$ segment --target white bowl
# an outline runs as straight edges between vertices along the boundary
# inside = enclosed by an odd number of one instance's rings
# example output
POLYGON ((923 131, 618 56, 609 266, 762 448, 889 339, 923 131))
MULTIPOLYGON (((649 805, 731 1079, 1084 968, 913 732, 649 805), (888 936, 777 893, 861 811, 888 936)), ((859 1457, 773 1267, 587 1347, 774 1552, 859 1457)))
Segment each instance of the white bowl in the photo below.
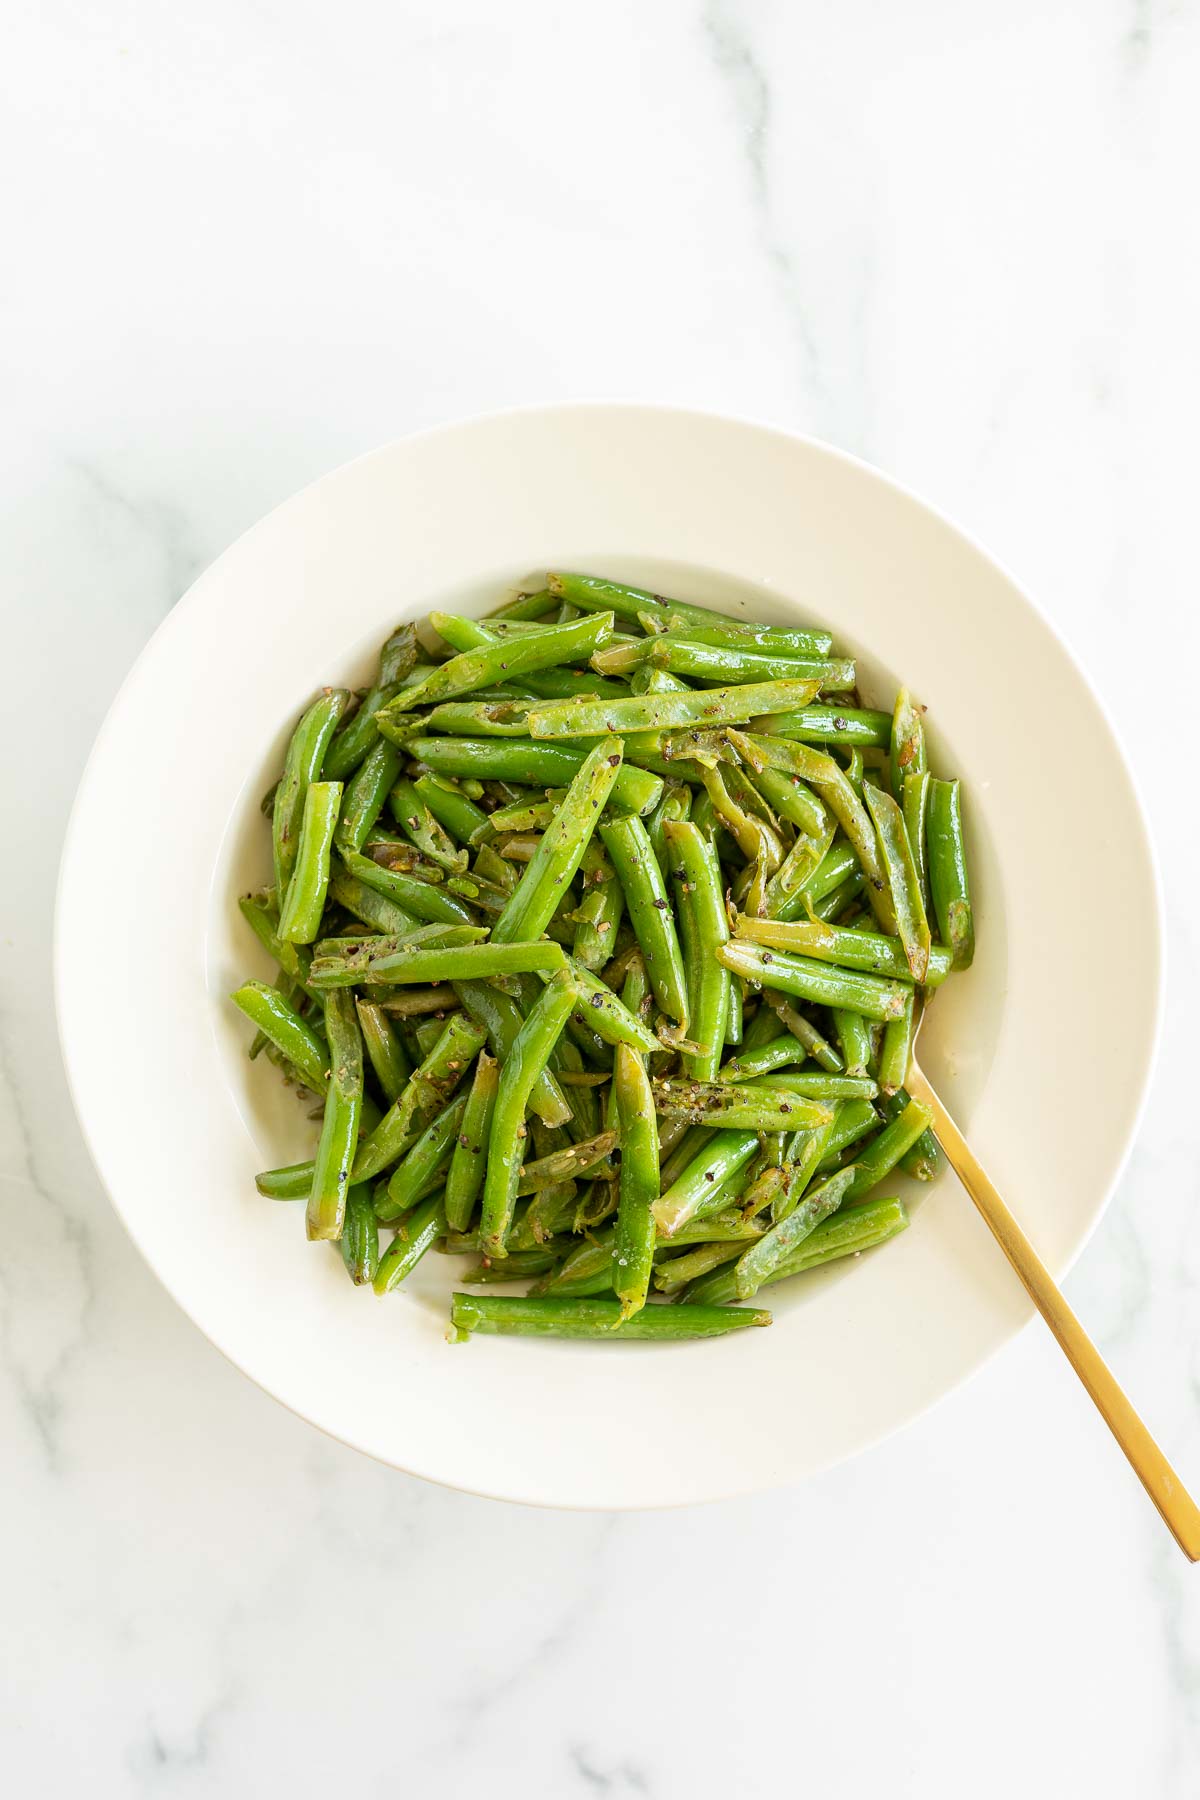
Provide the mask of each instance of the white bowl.
POLYGON ((305 1242, 302 1207, 259 1198, 254 1171, 308 1154, 313 1131, 266 1061, 246 1062, 247 1027, 226 997, 244 975, 269 973, 234 904, 269 868, 268 833, 257 809, 298 711, 318 684, 361 682, 388 627, 438 607, 481 613, 549 566, 595 571, 774 622, 821 621, 858 657, 867 698, 889 707, 901 679, 927 704, 933 766, 963 777, 980 945, 973 969, 941 990, 922 1039, 926 1065, 1052 1271, 1063 1273, 1097 1221, 1130 1149, 1151 1070, 1160 1006, 1160 907, 1153 856, 1129 771, 1095 696, 1056 634, 1002 570, 946 521, 876 472, 818 443, 710 415, 626 406, 571 406, 488 417, 407 439, 322 478, 253 528, 192 587, 148 645, 110 711, 82 781, 64 851, 57 917, 57 994, 63 1049, 77 1109, 99 1171, 134 1240, 168 1289, 210 1340, 274 1396, 330 1433, 396 1467, 474 1492, 557 1506, 627 1508, 706 1500, 793 1481, 869 1445, 945 1394, 1024 1324, 1030 1306, 953 1176, 907 1191, 912 1228, 877 1252, 770 1290, 774 1328, 679 1346, 475 1338, 452 1349, 443 1337, 457 1262, 431 1254, 401 1291, 381 1301, 350 1286, 335 1251, 305 1242))

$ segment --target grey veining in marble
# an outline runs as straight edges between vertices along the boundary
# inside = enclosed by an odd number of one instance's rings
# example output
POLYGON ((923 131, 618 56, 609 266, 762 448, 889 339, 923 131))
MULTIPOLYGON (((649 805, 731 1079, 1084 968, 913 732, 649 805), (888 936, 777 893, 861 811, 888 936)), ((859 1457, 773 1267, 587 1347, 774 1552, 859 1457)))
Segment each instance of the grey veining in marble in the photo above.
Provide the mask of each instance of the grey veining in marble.
MULTIPOLYGON (((181 7, 49 0, 14 10, 0 67, 0 575, 5 632, 0 949, 0 1662, 0 1768, 20 1799, 262 1793, 387 1795, 772 1796, 801 1784, 812 1794, 1191 1800, 1200 1781, 1200 1594, 1045 1335, 1036 1330, 900 1439, 794 1492, 676 1515, 610 1518, 533 1513, 438 1491, 365 1462, 274 1406, 208 1347, 150 1277, 99 1190, 70 1114, 48 993, 58 843, 90 741, 137 651, 198 571, 269 506, 345 457, 419 425, 530 399, 645 396, 777 419, 871 458, 940 504, 1013 567, 1067 637, 1123 730, 1163 858, 1170 972, 1163 1054, 1135 1158, 1068 1291, 1184 1472, 1200 1485, 1200 1245, 1194 1092, 1200 948, 1190 675, 1198 660, 1195 419, 1200 415, 1200 249, 1194 227, 1200 12, 1165 0, 925 0, 900 8, 875 0, 617 0, 603 9, 532 0, 181 7)), ((1055 769, 1053 803, 1068 806, 1086 768, 1055 769)))

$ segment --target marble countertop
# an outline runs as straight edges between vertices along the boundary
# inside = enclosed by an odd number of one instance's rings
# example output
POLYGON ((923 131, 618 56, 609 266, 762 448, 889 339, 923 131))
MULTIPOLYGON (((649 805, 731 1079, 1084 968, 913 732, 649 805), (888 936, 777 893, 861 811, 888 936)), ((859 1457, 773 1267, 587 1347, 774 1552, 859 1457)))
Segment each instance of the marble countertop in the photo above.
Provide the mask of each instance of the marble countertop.
MULTIPOLYGON (((90 741, 130 662, 192 577, 262 511, 338 461, 415 427, 516 402, 585 397, 655 398, 753 414, 829 437, 925 492, 1009 564, 1068 638, 1123 728, 1157 834, 1168 900, 1170 985, 1162 1057, 1133 1164, 1067 1291, 1186 1477, 1200 1486, 1200 1263, 1194 1109, 1200 860, 1186 705, 1166 704, 1167 676, 1200 656, 1194 544, 1200 295, 1193 184, 1200 139, 1200 14, 1181 0, 987 4, 666 0, 574 9, 548 0, 362 0, 164 8, 142 0, 16 7, 0 72, 5 274, 0 287, 0 564, 6 644, 0 993, 0 1404, 5 1473, 0 1481, 0 1765, 20 1797, 324 1793, 524 1796, 868 1795, 1187 1800, 1200 1786, 1200 1590, 1040 1326, 903 1436, 796 1491, 676 1514, 615 1517, 532 1512, 440 1491, 367 1462, 288 1415, 219 1358, 155 1284, 101 1194, 75 1127, 56 1047, 49 983, 52 896, 62 828, 90 741)), ((1059 767, 1043 803, 1069 806, 1087 768, 1059 767)))

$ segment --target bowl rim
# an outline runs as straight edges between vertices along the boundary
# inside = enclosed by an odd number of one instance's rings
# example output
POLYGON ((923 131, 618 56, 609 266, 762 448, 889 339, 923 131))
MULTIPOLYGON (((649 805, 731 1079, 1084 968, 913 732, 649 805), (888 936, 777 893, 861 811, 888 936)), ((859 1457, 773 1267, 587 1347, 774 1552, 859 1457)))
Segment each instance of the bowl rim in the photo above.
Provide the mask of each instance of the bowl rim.
POLYGON ((62 838, 53 905, 52 984, 56 1033, 72 1107, 95 1174, 128 1238, 172 1300, 224 1359, 277 1403, 325 1435, 387 1467, 477 1497, 566 1511, 657 1511, 717 1502, 803 1482, 882 1444, 947 1400, 1022 1334, 1037 1315, 1031 1300, 1021 1291, 1018 1316, 998 1329, 994 1342, 937 1390, 863 1438, 854 1448, 818 1459, 801 1475, 788 1472, 775 1481, 733 1485, 700 1499, 678 1498, 592 1503, 497 1491, 406 1465, 307 1413, 252 1372, 216 1339, 160 1268, 130 1222, 103 1170, 83 1106, 65 1020, 64 911, 77 837, 106 742, 142 664, 158 644, 180 630, 205 600, 206 577, 258 528, 356 467, 393 451, 518 420, 625 414, 746 429, 819 454, 866 476, 946 528, 1007 583, 1015 599, 1056 644, 1091 701, 1128 779, 1153 900, 1153 917, 1146 920, 1156 976, 1149 996, 1148 1052, 1139 1074, 1140 1087, 1124 1139, 1107 1183, 1077 1241, 1064 1256, 1046 1262, 1060 1286, 1082 1255, 1114 1197, 1142 1128, 1161 1049, 1166 989, 1166 912, 1160 860, 1139 777, 1108 706, 1069 640, 1013 571, 948 512, 884 469, 822 438, 760 415, 664 402, 607 398, 524 403, 456 417, 384 440, 306 482, 246 526, 198 573, 143 644, 110 700, 84 762, 62 838))

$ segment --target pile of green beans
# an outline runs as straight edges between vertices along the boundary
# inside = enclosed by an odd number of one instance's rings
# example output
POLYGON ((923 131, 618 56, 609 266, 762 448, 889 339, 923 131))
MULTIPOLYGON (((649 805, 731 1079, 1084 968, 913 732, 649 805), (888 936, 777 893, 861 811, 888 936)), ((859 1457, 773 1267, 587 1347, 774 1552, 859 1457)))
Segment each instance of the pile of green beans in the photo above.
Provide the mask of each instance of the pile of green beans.
POLYGON ((904 1202, 876 1191, 893 1175, 931 1180, 940 1160, 927 1111, 904 1092, 920 1012, 951 973, 969 967, 975 947, 959 785, 929 772, 922 708, 903 689, 889 713, 862 704, 854 665, 822 630, 761 627, 599 577, 556 573, 483 620, 435 612, 423 637, 409 624, 389 636, 368 691, 322 690, 300 718, 263 810, 271 822, 272 882, 240 902, 246 921, 277 967, 273 985, 250 979, 232 997, 255 1029, 249 1055, 265 1054, 321 1120, 312 1160, 259 1175, 264 1196, 306 1201, 308 1237, 336 1243, 352 1282, 389 1293, 429 1251, 474 1258, 463 1287, 532 1281, 526 1295, 454 1293, 449 1337, 483 1333, 601 1338, 697 1339, 771 1321, 769 1312, 740 1305, 764 1286, 886 1242, 908 1224, 904 1202))

